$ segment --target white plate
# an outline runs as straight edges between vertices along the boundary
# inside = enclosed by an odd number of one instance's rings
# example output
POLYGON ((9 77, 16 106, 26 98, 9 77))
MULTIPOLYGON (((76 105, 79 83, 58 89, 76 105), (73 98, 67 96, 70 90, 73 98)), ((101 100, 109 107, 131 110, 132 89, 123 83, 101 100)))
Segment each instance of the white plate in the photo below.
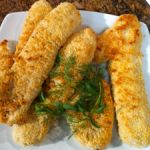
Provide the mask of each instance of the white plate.
POLYGON ((150 0, 146 0, 148 3, 150 6, 150 0))
MULTIPOLYGON (((68 128, 65 122, 60 122, 64 124, 62 124, 51 131, 42 144, 37 146, 32 146, 24 148, 19 147, 19 146, 14 143, 13 142, 11 136, 11 128, 7 127, 3 125, 0 125, 0 150, 32 150, 64 150, 85 150, 85 148, 81 147, 79 143, 73 138, 72 139, 68 141, 67 138, 70 133, 68 128)), ((1 26, 0 31, 0 40, 6 39, 9 40, 18 40, 18 37, 20 33, 22 25, 24 21, 26 14, 26 12, 20 12, 16 13, 12 13, 7 15, 4 20, 1 26)), ((112 26, 115 21, 117 18, 117 16, 100 13, 95 12, 81 11, 83 25, 92 27, 95 31, 95 32, 99 33, 103 31, 105 29, 112 26)), ((144 55, 143 60, 143 69, 146 88, 149 99, 150 101, 150 38, 147 26, 143 23, 141 23, 142 30, 143 36, 142 51, 144 55)), ((137 148, 130 147, 126 144, 122 144, 118 136, 116 128, 114 126, 112 142, 111 143, 107 148, 107 150, 138 150, 137 148)), ((139 149, 142 150, 150 150, 150 147, 146 148, 139 149)))

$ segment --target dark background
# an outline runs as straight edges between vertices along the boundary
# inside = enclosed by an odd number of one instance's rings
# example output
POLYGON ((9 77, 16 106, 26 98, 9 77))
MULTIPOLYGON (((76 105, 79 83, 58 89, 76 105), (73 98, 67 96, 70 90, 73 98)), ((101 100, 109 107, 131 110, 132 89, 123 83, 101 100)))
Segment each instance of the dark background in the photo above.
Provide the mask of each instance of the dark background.
MULTIPOLYGON (((145 22, 148 26, 150 31, 150 7, 145 0, 68 0, 68 1, 73 3, 80 9, 82 9, 96 11, 108 13, 118 15, 126 13, 132 13, 137 15, 140 20, 141 21, 145 22)), ((5 15, 11 12, 22 11, 28 10, 30 7, 36 0, 0 0, 0 25, 5 15)), ((47 0, 52 4, 50 5, 55 6, 62 2, 66 0, 47 0)))

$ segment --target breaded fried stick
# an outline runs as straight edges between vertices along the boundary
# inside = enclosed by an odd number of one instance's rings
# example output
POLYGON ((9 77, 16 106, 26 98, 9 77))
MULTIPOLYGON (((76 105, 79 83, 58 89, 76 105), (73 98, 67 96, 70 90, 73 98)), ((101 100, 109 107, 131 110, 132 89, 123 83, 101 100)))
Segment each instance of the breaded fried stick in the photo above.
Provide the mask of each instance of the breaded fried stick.
POLYGON ((67 39, 78 26, 80 24, 81 20, 79 12, 72 4, 65 2, 67 3, 61 3, 58 7, 54 9, 39 23, 34 31, 30 37, 26 45, 21 52, 17 57, 14 64, 11 69, 13 73, 13 90, 11 98, 9 104, 11 104, 4 107, 0 107, 1 121, 10 124, 19 123, 24 117, 34 99, 36 98, 41 89, 41 87, 44 81, 48 76, 49 71, 51 70, 53 65, 59 48, 64 44, 67 39))
MULTIPOLYGON (((44 0, 40 0, 40 1, 35 2, 29 10, 24 24, 23 27, 22 32, 19 39, 16 51, 15 52, 16 56, 19 55, 19 54, 25 45, 33 31, 35 27, 36 27, 40 20, 42 20, 46 14, 48 14, 52 8, 51 7, 49 3, 44 0)), ((3 41, 0 45, 1 59, 0 58, 1 63, 0 68, 1 73, 0 90, 0 98, 4 103, 6 107, 7 103, 6 105, 7 101, 9 103, 8 99, 9 99, 11 95, 12 85, 12 78, 13 76, 10 69, 12 66, 14 61, 13 60, 14 56, 13 54, 8 51, 10 51, 7 47, 7 41, 3 41)), ((3 105, 2 106, 3 108, 3 105)))
POLYGON ((52 9, 52 8, 49 3, 45 0, 40 0, 36 2, 32 5, 27 14, 27 16, 25 20, 25 23, 23 25, 22 32, 19 38, 19 39, 16 49, 15 54, 16 56, 19 55, 19 54, 23 48, 26 44, 30 36, 33 32, 33 31, 38 24, 52 9))
POLYGON ((78 139, 80 143, 86 147, 93 149, 98 150, 104 149, 110 142, 112 137, 112 132, 114 117, 114 108, 109 86, 107 82, 103 80, 102 83, 103 83, 104 95, 103 102, 106 106, 101 114, 95 114, 92 116, 96 119, 95 120, 99 126, 99 128, 95 128, 88 120, 83 122, 81 121, 83 117, 83 116, 81 113, 71 112, 72 116, 77 120, 79 120, 79 123, 69 122, 71 129, 74 134, 74 136, 78 139))
POLYGON ((136 41, 132 41, 136 35, 138 36, 138 33, 140 29, 138 20, 136 18, 134 15, 122 15, 123 16, 119 17, 120 19, 120 24, 119 28, 116 24, 116 23, 110 28, 105 31, 101 34, 98 35, 97 40, 97 49, 95 53, 94 61, 98 63, 102 63, 112 59, 119 53, 120 49, 121 49, 125 46, 130 48, 130 44, 133 48, 133 46, 139 46, 141 38, 141 36, 138 38, 139 42, 135 43, 135 42, 136 41), (130 38, 127 40, 130 40, 133 42, 129 43, 125 43, 124 38, 130 38), (124 35, 123 33, 124 31, 124 35), (137 30, 137 33, 136 32, 137 30))
MULTIPOLYGON (((120 16, 114 25, 112 29, 113 33, 117 35, 116 38, 111 41, 116 40, 120 41, 120 45, 116 46, 119 51, 110 62, 110 66, 109 64, 113 92, 116 109, 116 114, 118 122, 119 134, 123 142, 133 146, 141 147, 146 146, 150 144, 150 118, 149 113, 148 98, 146 92, 144 80, 142 71, 141 66, 142 65, 141 61, 142 57, 141 51, 142 36, 140 27, 140 23, 137 18, 133 15, 128 14, 120 16)), ((107 43, 105 49, 109 49, 108 44, 111 44, 110 41, 105 39, 105 43, 107 43)))
POLYGON ((7 46, 7 41, 5 40, 1 42, 0 45, 0 101, 6 101, 10 95, 11 93, 10 94, 11 90, 11 86, 10 84, 11 80, 11 74, 10 69, 13 63, 13 55, 9 50, 7 46))
MULTIPOLYGON (((67 66, 72 64, 74 60, 73 59, 74 55, 75 57, 77 62, 76 66, 80 64, 87 64, 91 62, 94 56, 94 54, 96 47, 96 36, 94 32, 90 29, 88 28, 72 35, 64 46, 60 51, 58 56, 61 56, 59 64, 55 63, 55 66, 51 73, 58 72, 56 71, 57 65, 63 74, 64 72, 64 66, 65 66, 66 69, 66 66, 64 61, 67 60, 67 66), (69 61, 68 63, 68 59, 69 57, 69 61)), ((55 120, 52 121, 52 116, 51 114, 47 114, 43 113, 45 114, 40 114, 37 117, 34 113, 34 118, 30 119, 31 114, 29 114, 27 122, 21 125, 15 125, 13 128, 13 138, 16 143, 23 145, 29 145, 41 142, 46 135, 48 131, 49 126, 53 124, 55 120), (47 126, 44 125, 46 121, 44 120, 47 120, 47 126), (41 121, 42 119, 43 117, 43 121, 41 121), (39 133, 41 134, 36 134, 39 133)), ((59 74, 55 76, 51 74, 51 76, 47 81, 44 89, 43 89, 46 94, 45 100, 38 105, 41 106, 36 109, 37 110, 39 114, 41 112, 42 107, 46 106, 51 107, 54 103, 59 101, 63 102, 68 100, 69 97, 73 94, 73 90, 66 82, 63 75, 59 74), (56 95, 53 93, 57 92, 56 95)), ((77 81, 81 80, 81 77, 77 75, 75 69, 72 70, 75 70, 73 80, 77 81)))
POLYGON ((46 136, 50 128, 54 125, 55 119, 53 116, 47 115, 39 115, 35 114, 34 106, 30 106, 32 107, 29 109, 26 121, 22 124, 18 125, 18 124, 13 125, 12 135, 14 142, 22 146, 25 146, 35 144, 41 143, 46 136))

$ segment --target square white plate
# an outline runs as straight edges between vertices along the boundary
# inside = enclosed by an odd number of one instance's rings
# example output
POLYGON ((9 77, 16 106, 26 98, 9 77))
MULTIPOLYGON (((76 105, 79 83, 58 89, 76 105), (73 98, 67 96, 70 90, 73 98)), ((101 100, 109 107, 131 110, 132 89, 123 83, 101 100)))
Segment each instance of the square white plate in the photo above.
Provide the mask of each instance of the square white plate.
MULTIPOLYGON (((68 142, 67 138, 69 135, 69 129, 64 121, 62 121, 60 125, 52 130, 45 139, 45 141, 41 144, 37 146, 32 146, 24 148, 20 147, 14 143, 13 143, 11 135, 11 128, 3 125, 0 125, 0 150, 36 150, 69 150, 86 150, 86 148, 81 147, 79 143, 73 138, 71 138, 68 142)), ((15 13, 12 13, 7 15, 1 25, 0 30, 0 41, 4 39, 17 41, 26 15, 26 12, 19 12, 15 13)), ((95 31, 96 33, 100 33, 101 32, 105 29, 112 26, 115 21, 116 21, 117 17, 117 16, 106 14, 94 12, 84 11, 80 11, 81 13, 83 25, 92 27, 95 31)), ((141 23, 141 27, 143 35, 142 51, 144 55, 143 60, 142 58, 143 66, 143 70, 146 87, 147 92, 150 102, 150 37, 149 32, 147 26, 143 23, 141 23)), ((116 127, 114 127, 112 141, 108 147, 107 146, 107 150, 138 150, 137 148, 130 147, 126 144, 122 144, 118 136, 117 132, 116 127)), ((139 149, 142 150, 150 150, 150 147, 146 148, 139 149)))

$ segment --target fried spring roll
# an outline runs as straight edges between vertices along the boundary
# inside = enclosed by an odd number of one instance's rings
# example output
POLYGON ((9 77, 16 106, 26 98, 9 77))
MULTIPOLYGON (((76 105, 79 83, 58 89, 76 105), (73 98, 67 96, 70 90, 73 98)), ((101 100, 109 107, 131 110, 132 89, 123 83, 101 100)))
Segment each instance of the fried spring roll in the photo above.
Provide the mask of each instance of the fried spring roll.
MULTIPOLYGON (((118 122, 119 132, 120 137, 123 142, 133 146, 140 147, 146 146, 150 144, 150 118, 149 113, 148 98, 146 92, 144 80, 142 71, 141 67, 142 63, 141 64, 142 55, 140 50, 142 41, 142 36, 140 28, 140 23, 136 17, 132 15, 123 15, 118 18, 113 28, 114 32, 119 35, 119 39, 122 43, 121 46, 118 45, 119 52, 110 63, 109 67, 110 71, 112 86, 114 98, 116 109, 116 114, 118 122)), ((109 47, 105 47, 106 49, 109 47)))
MULTIPOLYGON (((86 64, 91 63, 94 56, 94 54, 96 47, 96 36, 94 32, 90 29, 88 28, 83 30, 78 33, 73 34, 68 40, 66 44, 64 46, 60 51, 59 53, 61 56, 60 62, 60 66, 59 67, 63 69, 64 64, 63 63, 62 59, 65 60, 71 56, 75 56, 77 60, 78 65, 81 64, 86 64)), ((15 125, 13 128, 13 138, 16 143, 23 145, 29 145, 41 142, 46 135, 48 131, 48 129, 55 121, 54 119, 52 122, 52 115, 43 115, 41 116, 37 116, 32 119, 33 120, 29 119, 28 118, 27 122, 21 125, 15 125), (44 126, 45 121, 41 122, 38 118, 40 117, 47 117, 47 126, 44 126), (33 128, 37 128, 34 131, 33 128), (38 134, 36 133, 40 133, 40 135, 38 134)), ((45 90, 47 96, 44 102, 44 104, 46 104, 50 105, 55 102, 59 100, 60 101, 67 101, 69 97, 72 92, 72 88, 69 86, 65 87, 67 88, 66 90, 61 88, 61 87, 65 86, 65 81, 63 77, 59 75, 57 77, 53 77, 47 80, 48 82, 46 85, 45 90), (62 91, 64 91, 64 94, 62 95, 52 95, 52 91, 57 91, 57 94, 58 94, 62 91)), ((80 76, 75 76, 77 77, 73 79, 77 81, 80 80, 80 76)), ((29 113, 29 118, 30 118, 30 114, 29 113)), ((54 69, 51 71, 54 71, 55 67, 54 69)))
POLYGON ((19 38, 19 39, 16 49, 15 54, 16 56, 19 55, 19 54, 23 48, 26 44, 30 36, 33 32, 33 31, 38 24, 52 9, 52 8, 49 3, 45 0, 40 0, 36 2, 31 6, 31 7, 28 12, 27 16, 25 20, 25 23, 23 25, 22 32, 19 38))
POLYGON ((67 39, 80 24, 81 20, 79 12, 72 4, 66 2, 61 4, 56 8, 51 11, 38 25, 30 37, 26 45, 21 52, 17 57, 12 67, 13 77, 13 90, 11 98, 9 104, 4 107, 0 107, 1 108, 0 113, 2 117, 0 121, 10 124, 19 123, 24 117, 34 99, 36 98, 41 89, 41 87, 44 81, 48 76, 49 71, 51 70, 53 65, 59 48, 64 44, 67 39))
MULTIPOLYGON (((89 121, 84 121, 84 124, 80 122, 78 123, 70 123, 70 126, 73 133, 74 131, 74 135, 80 142, 80 143, 88 148, 102 150, 100 149, 104 149, 110 142, 112 137, 112 132, 114 117, 114 108, 110 90, 110 88, 107 82, 103 80, 104 95, 103 102, 106 106, 103 113, 99 114, 94 114, 94 116, 93 116, 95 120, 99 126, 99 128, 95 128, 89 121)), ((71 113, 77 121, 78 120, 82 120, 83 116, 81 113, 79 113, 71 112, 71 113)))

